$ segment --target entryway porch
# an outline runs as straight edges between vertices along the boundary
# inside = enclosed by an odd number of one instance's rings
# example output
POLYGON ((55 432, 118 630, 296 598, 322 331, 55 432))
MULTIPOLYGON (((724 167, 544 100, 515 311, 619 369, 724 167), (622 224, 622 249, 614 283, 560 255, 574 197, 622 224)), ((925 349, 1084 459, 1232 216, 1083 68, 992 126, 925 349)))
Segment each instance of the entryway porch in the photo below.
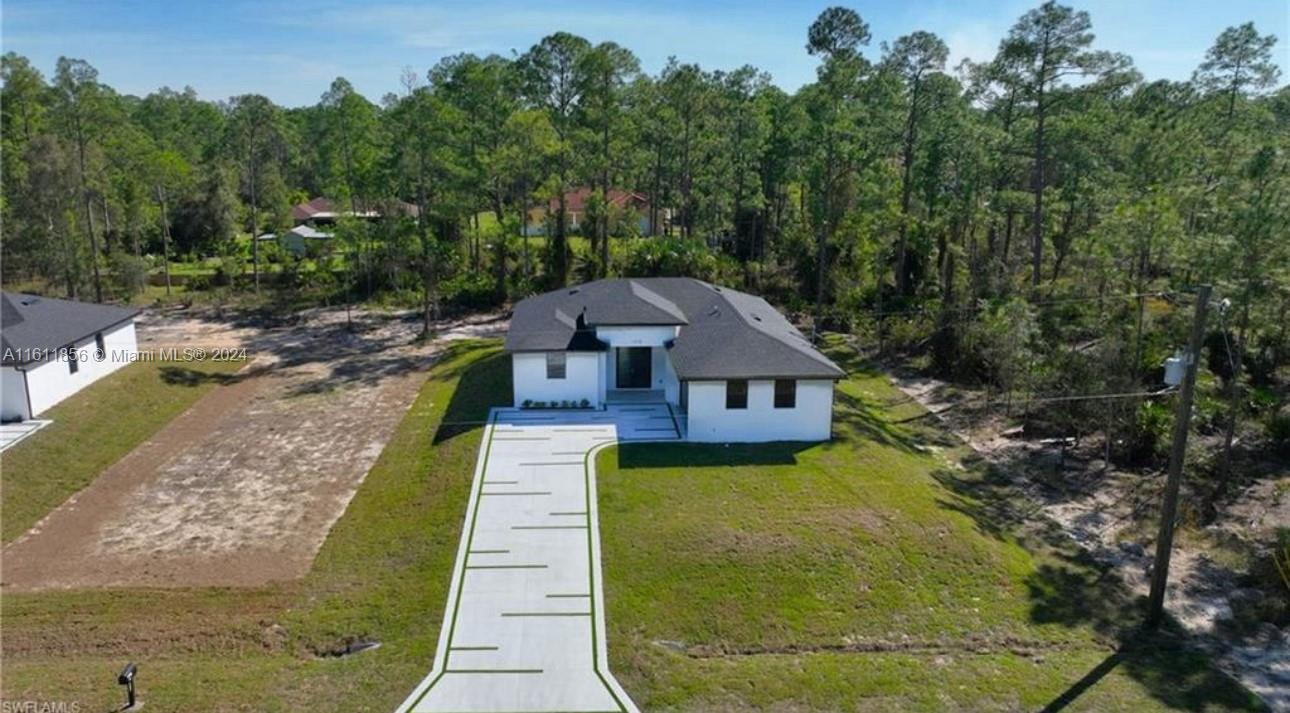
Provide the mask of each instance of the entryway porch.
POLYGON ((609 389, 606 393, 606 404, 649 404, 666 403, 665 392, 660 389, 609 389))

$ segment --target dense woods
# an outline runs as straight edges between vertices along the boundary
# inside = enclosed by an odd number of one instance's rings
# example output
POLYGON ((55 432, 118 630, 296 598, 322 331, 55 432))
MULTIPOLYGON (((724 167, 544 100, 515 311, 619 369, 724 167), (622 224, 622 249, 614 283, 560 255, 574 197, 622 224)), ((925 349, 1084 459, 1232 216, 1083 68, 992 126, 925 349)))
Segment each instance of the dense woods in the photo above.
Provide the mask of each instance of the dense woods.
POLYGON ((761 292, 813 329, 850 333, 879 354, 909 356, 946 378, 987 388, 993 402, 1040 430, 1078 437, 1102 433, 1111 461, 1159 464, 1170 418, 1169 401, 1151 398, 1163 386, 1161 364, 1183 341, 1194 285, 1211 282, 1225 306, 1210 325, 1197 428, 1210 437, 1195 455, 1221 495, 1240 474, 1235 458, 1289 449, 1290 275, 1290 96, 1271 57, 1276 39, 1250 24, 1221 29, 1190 81, 1150 81, 1135 71, 1131 57, 1095 50, 1089 15, 1049 1, 1018 19, 990 61, 949 67, 945 41, 921 30, 872 48, 868 24, 852 9, 829 8, 804 33, 804 49, 819 60, 817 80, 790 95, 754 66, 716 72, 674 58, 655 77, 644 73, 630 49, 557 31, 517 57, 455 55, 426 70, 405 70, 399 92, 371 101, 338 77, 311 107, 284 108, 257 94, 212 101, 167 87, 141 98, 115 93, 85 60, 62 58, 49 76, 13 52, 3 57, 3 275, 6 286, 86 299, 163 299, 162 276, 185 272, 185 300, 206 293, 263 305, 381 302, 420 306, 429 321, 441 309, 496 306, 537 290, 607 275, 690 275, 761 292), (379 222, 341 218, 329 249, 299 256, 249 236, 291 228, 291 206, 320 195, 354 214, 379 211, 379 222), (620 189, 648 197, 646 235, 605 197, 620 189), (567 219, 569 194, 591 190, 576 231, 567 219), (1051 395, 1142 394, 1129 398, 1045 400, 1051 395), (522 229, 545 206, 543 236, 522 229))

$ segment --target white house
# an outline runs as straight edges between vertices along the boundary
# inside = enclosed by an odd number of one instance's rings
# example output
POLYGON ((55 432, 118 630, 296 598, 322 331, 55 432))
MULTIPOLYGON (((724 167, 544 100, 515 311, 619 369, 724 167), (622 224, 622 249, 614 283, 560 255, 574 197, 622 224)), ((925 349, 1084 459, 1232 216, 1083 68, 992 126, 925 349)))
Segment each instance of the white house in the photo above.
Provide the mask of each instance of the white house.
POLYGON ((759 297, 688 278, 605 279, 524 299, 516 306, 504 347, 512 356, 514 406, 524 408, 566 404, 594 408, 617 402, 667 403, 683 426, 686 440, 704 442, 820 441, 830 439, 834 384, 845 372, 817 350, 780 313, 759 297))
POLYGON ((307 224, 303 224, 294 227, 280 235, 273 233, 265 233, 257 236, 257 240, 264 241, 277 241, 285 250, 298 257, 307 254, 309 244, 316 244, 325 245, 334 238, 334 234, 321 231, 307 224))
POLYGON ((137 349, 134 320, 139 310, 5 292, 1 292, 0 300, 0 420, 7 422, 33 418, 93 382, 135 360, 137 349))

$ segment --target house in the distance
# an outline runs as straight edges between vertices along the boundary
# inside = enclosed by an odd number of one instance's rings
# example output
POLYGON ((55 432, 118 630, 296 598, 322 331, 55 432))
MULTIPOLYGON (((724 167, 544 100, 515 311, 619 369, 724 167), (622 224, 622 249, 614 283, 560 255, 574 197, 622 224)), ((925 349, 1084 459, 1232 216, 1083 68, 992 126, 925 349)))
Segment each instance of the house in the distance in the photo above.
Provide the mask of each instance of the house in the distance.
POLYGON ((820 441, 830 438, 834 381, 845 376, 844 371, 817 350, 778 312, 762 298, 688 278, 605 279, 528 298, 516 305, 504 347, 512 356, 514 406, 519 408, 570 404, 598 408, 614 403, 666 403, 678 417, 688 440, 707 442, 820 441))
POLYGON ((313 226, 334 224, 342 217, 355 217, 367 220, 379 218, 380 214, 375 211, 363 211, 359 212, 338 210, 331 200, 321 197, 317 197, 312 200, 294 205, 291 210, 292 219, 295 225, 309 225, 313 226))
POLYGON ((266 241, 275 241, 286 250, 295 256, 300 257, 309 253, 313 245, 316 252, 324 250, 328 242, 335 236, 331 233, 324 232, 308 224, 300 224, 281 234, 265 233, 257 236, 257 240, 266 241))
POLYGON ((134 361, 137 353, 134 319, 140 310, 0 291, 0 389, 2 401, 0 420, 7 422, 33 418, 91 383, 134 361))
POLYGON ((334 237, 333 233, 319 228, 333 227, 340 218, 353 217, 367 221, 376 221, 387 215, 417 218, 420 212, 417 205, 400 200, 387 201, 382 204, 384 210, 375 209, 363 211, 339 211, 330 199, 319 197, 293 206, 291 212, 294 228, 281 234, 265 233, 257 236, 257 240, 276 241, 285 249, 298 257, 308 253, 310 246, 323 246, 334 237))
POLYGON ((364 220, 377 220, 386 215, 396 215, 414 218, 419 215, 419 209, 417 205, 400 200, 388 201, 386 205, 374 207, 362 211, 340 210, 329 198, 318 197, 295 205, 291 208, 291 216, 295 226, 306 225, 315 226, 335 224, 341 217, 354 217, 364 220))
MULTIPOLYGON (((662 231, 670 219, 670 210, 658 209, 658 227, 651 223, 653 212, 649 198, 637 192, 610 189, 606 198, 610 213, 610 233, 615 235, 633 231, 639 235, 651 235, 662 231)), ((566 227, 570 233, 588 232, 588 210, 595 191, 587 186, 568 191, 565 195, 566 227)), ((550 231, 559 209, 559 198, 552 198, 547 205, 530 211, 525 231, 526 235, 545 235, 550 231)))

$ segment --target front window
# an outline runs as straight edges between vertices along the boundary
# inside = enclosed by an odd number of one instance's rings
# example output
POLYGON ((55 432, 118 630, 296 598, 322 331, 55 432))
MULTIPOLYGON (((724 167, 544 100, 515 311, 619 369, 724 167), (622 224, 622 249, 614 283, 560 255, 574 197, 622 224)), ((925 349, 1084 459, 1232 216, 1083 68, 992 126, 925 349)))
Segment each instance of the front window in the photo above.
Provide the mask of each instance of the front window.
POLYGON ((788 409, 795 408, 796 400, 796 380, 775 380, 774 387, 774 407, 778 409, 788 409))
POLYGON ((566 353, 562 352, 546 352, 546 374, 548 379, 566 379, 566 353))
POLYGON ((743 379, 729 380, 726 383, 726 409, 746 409, 748 396, 748 381, 743 379))
POLYGON ((68 347, 67 351, 69 374, 76 374, 79 369, 79 362, 78 364, 79 355, 75 348, 75 345, 68 347))
POLYGON ((104 337, 102 333, 96 333, 95 337, 96 349, 95 358, 100 361, 104 360, 106 356, 106 349, 104 337))

